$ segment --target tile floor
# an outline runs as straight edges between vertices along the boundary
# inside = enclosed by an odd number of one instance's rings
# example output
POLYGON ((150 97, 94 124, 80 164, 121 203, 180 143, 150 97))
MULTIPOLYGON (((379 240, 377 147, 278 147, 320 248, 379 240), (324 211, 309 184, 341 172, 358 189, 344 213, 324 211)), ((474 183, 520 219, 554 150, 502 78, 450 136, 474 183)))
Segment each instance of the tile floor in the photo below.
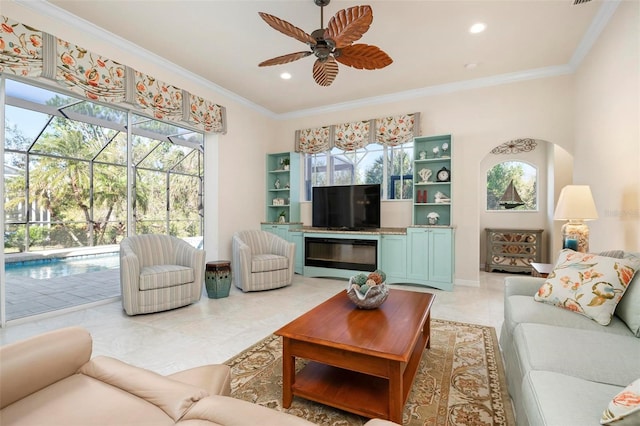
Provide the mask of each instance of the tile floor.
MULTIPOLYGON (((89 330, 93 338, 93 354, 113 356, 123 361, 164 374, 208 363, 221 363, 270 334, 286 323, 345 288, 347 281, 321 278, 308 278, 296 274, 292 286, 264 292, 243 293, 232 285, 229 298, 209 299, 205 296, 196 304, 166 312, 129 317, 123 311, 119 301, 10 326, 0 330, 0 344, 5 344, 47 331, 68 326, 82 326, 89 330)), ((436 296, 432 312, 434 318, 481 324, 495 327, 498 333, 503 319, 503 281, 508 274, 480 272, 480 287, 456 286, 452 293, 418 286, 396 285, 391 287, 407 290, 433 292, 436 296)))

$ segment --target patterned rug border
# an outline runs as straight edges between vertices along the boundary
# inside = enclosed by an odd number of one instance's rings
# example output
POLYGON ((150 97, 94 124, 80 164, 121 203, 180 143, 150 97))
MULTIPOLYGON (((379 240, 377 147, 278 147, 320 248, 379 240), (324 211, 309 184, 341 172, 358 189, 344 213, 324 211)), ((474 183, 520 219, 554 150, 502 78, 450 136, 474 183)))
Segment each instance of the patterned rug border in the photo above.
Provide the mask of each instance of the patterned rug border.
MULTIPOLYGON (((490 390, 492 405, 497 412, 498 420, 496 424, 503 425, 515 425, 515 418, 508 393, 504 365, 499 346, 496 328, 486 325, 432 318, 431 323, 443 326, 468 327, 482 331, 484 352, 487 360, 487 370, 493 379, 493 383, 498 383, 500 387, 493 386, 490 390), (495 365, 495 370, 489 368, 495 365), (503 401, 508 404, 505 408, 503 401)), ((281 337, 272 334, 265 337, 224 362, 224 364, 232 368, 242 363, 242 361, 267 348, 275 341, 281 341, 281 337)), ((258 366, 253 370, 260 370, 264 366, 258 366)), ((268 404, 272 408, 279 408, 272 404, 268 404)), ((290 414, 299 415, 301 413, 294 412, 290 414)), ((280 359, 282 356, 282 352, 278 353, 280 359)), ((232 388, 232 395, 236 390, 232 388)), ((424 357, 429 351, 425 351, 424 357)))

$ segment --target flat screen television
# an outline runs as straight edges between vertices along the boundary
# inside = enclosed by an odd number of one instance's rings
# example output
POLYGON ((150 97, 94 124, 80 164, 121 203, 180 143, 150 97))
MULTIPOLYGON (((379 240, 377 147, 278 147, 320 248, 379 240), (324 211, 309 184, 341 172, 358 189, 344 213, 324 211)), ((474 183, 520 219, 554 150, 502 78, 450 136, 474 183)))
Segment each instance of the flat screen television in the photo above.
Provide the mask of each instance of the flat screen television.
POLYGON ((333 229, 355 230, 376 228, 380 228, 380 184, 364 184, 356 185, 321 186, 313 187, 312 196, 312 226, 333 229))

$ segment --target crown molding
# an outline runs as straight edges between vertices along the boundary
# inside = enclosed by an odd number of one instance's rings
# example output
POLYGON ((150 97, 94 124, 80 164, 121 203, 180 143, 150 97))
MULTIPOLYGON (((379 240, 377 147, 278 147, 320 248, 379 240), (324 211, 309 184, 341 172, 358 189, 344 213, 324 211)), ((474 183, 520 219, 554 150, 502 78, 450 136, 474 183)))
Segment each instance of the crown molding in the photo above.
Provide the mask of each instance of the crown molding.
POLYGON ((607 24, 622 0, 610 0, 603 2, 590 25, 573 54, 569 62, 574 72, 578 68, 607 24))
POLYGON ((439 95, 482 88, 541 78, 546 78, 574 73, 569 65, 560 65, 498 75, 482 78, 432 86, 404 91, 391 94, 365 98, 347 102, 328 105, 323 107, 301 110, 289 113, 278 114, 277 119, 291 119, 305 117, 325 113, 348 110, 364 106, 377 105, 419 98, 439 95))
POLYGON ((588 53, 622 0, 610 0, 604 1, 571 58, 568 64, 547 67, 504 74, 483 78, 431 86, 385 95, 363 98, 351 101, 285 113, 277 114, 188 70, 90 22, 68 12, 44 0, 13 0, 20 5, 89 33, 109 43, 117 45, 126 51, 140 57, 156 66, 179 74, 199 85, 206 87, 238 103, 275 120, 285 120, 353 109, 366 106, 377 105, 418 98, 451 93, 535 79, 546 78, 574 73, 588 53))

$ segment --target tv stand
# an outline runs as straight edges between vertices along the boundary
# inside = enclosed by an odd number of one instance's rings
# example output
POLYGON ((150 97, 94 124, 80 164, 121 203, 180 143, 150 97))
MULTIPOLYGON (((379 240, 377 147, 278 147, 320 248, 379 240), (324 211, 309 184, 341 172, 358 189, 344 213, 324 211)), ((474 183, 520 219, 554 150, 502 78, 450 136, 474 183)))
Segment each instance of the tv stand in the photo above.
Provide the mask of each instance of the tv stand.
POLYGON ((403 283, 423 285, 445 290, 453 290, 454 256, 453 247, 454 241, 453 228, 448 226, 414 226, 407 228, 385 228, 361 231, 336 231, 325 228, 304 227, 293 231, 291 240, 301 248, 297 251, 303 260, 300 271, 307 277, 349 278, 359 273, 381 269, 387 274, 387 284, 403 283))

